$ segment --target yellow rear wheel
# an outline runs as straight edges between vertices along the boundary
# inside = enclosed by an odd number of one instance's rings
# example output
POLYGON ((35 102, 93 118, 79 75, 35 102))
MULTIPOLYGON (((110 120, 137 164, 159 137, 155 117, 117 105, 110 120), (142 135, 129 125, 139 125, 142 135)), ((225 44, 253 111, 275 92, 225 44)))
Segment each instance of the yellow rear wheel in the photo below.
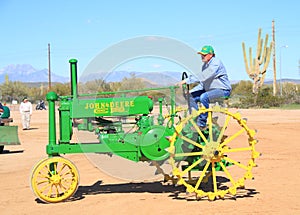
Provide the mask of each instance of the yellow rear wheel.
POLYGON ((31 181, 31 185, 32 189, 38 198, 45 202, 54 203, 63 201, 71 197, 76 191, 78 187, 79 181, 79 176, 78 171, 74 164, 70 161, 64 158, 60 157, 52 157, 41 160, 34 168, 32 172, 31 181))
POLYGON ((243 188, 245 179, 252 179, 252 169, 255 165, 254 161, 260 154, 254 149, 257 142, 254 138, 255 131, 248 128, 246 124, 246 120, 241 118, 240 113, 231 113, 227 109, 216 106, 208 109, 202 108, 198 111, 194 111, 192 114, 185 118, 176 126, 174 134, 170 139, 170 163, 173 169, 173 176, 177 177, 178 185, 183 185, 187 188, 187 192, 195 194, 196 198, 207 198, 212 201, 218 198, 224 199, 227 195, 234 196, 238 195, 239 188, 243 188), (207 129, 204 131, 199 129, 195 122, 197 117, 204 113, 208 113, 207 124, 207 129), (177 160, 185 164, 180 166, 176 165, 177 160), (191 130, 195 132, 191 136, 191 130))

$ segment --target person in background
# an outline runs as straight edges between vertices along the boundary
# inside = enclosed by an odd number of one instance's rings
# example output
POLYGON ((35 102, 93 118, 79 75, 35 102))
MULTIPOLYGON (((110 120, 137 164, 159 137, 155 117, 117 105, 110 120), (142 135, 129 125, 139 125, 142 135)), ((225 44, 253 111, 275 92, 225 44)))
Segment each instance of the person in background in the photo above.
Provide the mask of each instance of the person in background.
POLYGON ((30 101, 25 97, 23 100, 23 102, 21 102, 20 106, 19 110, 20 108, 21 118, 22 122, 23 130, 29 130, 30 128, 30 123, 32 112, 32 105, 30 101))
POLYGON ((6 119, 10 117, 10 109, 6 104, 6 103, 5 101, 2 105, 3 112, 1 113, 0 114, 2 116, 0 116, 2 119, 6 119))
POLYGON ((0 125, 2 125, 1 119, 2 113, 3 115, 4 109, 2 103, 0 101, 0 125))
POLYGON ((46 110, 46 108, 44 100, 40 100, 38 104, 36 106, 36 110, 46 110))
MULTIPOLYGON (((187 78, 180 82, 179 81, 179 85, 197 83, 197 84, 189 93, 191 94, 190 99, 190 106, 196 110, 199 110, 197 102, 200 102, 205 108, 209 108, 209 102, 213 99, 224 97, 229 97, 231 93, 231 87, 230 82, 228 78, 227 72, 223 64, 219 59, 215 57, 215 53, 212 46, 203 46, 203 48, 198 52, 201 56, 203 64, 202 67, 202 71, 200 74, 196 74, 198 77, 191 76, 187 78)), ((206 113, 204 114, 200 114, 197 120, 197 124, 201 130, 206 129, 207 118, 208 114, 206 113)))
POLYGON ((0 114, 4 112, 3 106, 1 102, 0 103, 0 114))

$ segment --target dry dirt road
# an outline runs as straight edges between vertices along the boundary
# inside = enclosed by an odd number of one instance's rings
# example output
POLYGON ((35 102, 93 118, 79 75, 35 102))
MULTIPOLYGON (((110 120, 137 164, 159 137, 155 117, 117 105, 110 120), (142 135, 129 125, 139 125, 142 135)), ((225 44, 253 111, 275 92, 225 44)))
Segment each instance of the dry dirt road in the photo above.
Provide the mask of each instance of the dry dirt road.
POLYGON ((34 111, 32 118, 31 130, 27 131, 20 130, 20 116, 18 112, 12 110, 13 124, 19 126, 19 137, 22 145, 16 146, 6 146, 4 153, 0 155, 0 214, 4 215, 33 214, 53 214, 57 215, 64 214, 132 214, 215 214, 300 214, 300 187, 298 183, 300 178, 300 166, 298 161, 300 149, 300 110, 254 110, 240 110, 243 116, 248 118, 248 127, 259 130, 256 136, 259 141, 256 149, 263 154, 257 161, 258 167, 254 168, 253 173, 256 180, 246 181, 246 189, 248 195, 235 199, 219 200, 211 202, 206 200, 196 201, 191 201, 184 198, 184 190, 179 187, 162 185, 161 179, 149 181, 132 182, 113 177, 98 169, 84 154, 70 155, 65 156, 75 164, 80 174, 80 185, 76 194, 70 201, 54 204, 44 204, 34 196, 30 186, 31 169, 41 159, 46 157, 45 148, 48 136, 47 111, 34 111))

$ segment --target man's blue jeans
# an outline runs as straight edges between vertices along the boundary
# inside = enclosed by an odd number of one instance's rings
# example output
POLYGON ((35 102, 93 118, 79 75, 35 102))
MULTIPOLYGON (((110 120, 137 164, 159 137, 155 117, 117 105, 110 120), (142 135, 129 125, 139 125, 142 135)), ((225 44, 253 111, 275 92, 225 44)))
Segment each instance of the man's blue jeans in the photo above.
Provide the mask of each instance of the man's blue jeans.
MULTIPOLYGON (((209 108, 209 104, 211 100, 218 98, 225 97, 229 97, 231 92, 230 90, 214 89, 213 90, 207 91, 203 90, 192 92, 190 98, 190 107, 196 110, 199 110, 198 104, 196 103, 200 102, 205 108, 209 108)), ((207 112, 203 114, 200 114, 197 120, 197 125, 203 127, 207 126, 206 125, 208 113, 207 112)))

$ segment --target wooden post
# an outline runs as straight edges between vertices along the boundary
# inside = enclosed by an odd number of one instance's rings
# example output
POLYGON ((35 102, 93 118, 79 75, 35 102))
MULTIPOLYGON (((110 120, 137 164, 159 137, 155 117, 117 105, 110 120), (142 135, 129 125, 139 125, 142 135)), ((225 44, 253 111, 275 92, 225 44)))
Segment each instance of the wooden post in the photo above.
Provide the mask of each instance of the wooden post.
POLYGON ((51 74, 50 59, 50 43, 48 43, 48 91, 52 90, 51 89, 51 74))
POLYGON ((272 33, 273 49, 273 96, 276 96, 277 89, 276 88, 277 84, 276 71, 276 56, 275 35, 275 22, 273 19, 272 24, 272 33))

